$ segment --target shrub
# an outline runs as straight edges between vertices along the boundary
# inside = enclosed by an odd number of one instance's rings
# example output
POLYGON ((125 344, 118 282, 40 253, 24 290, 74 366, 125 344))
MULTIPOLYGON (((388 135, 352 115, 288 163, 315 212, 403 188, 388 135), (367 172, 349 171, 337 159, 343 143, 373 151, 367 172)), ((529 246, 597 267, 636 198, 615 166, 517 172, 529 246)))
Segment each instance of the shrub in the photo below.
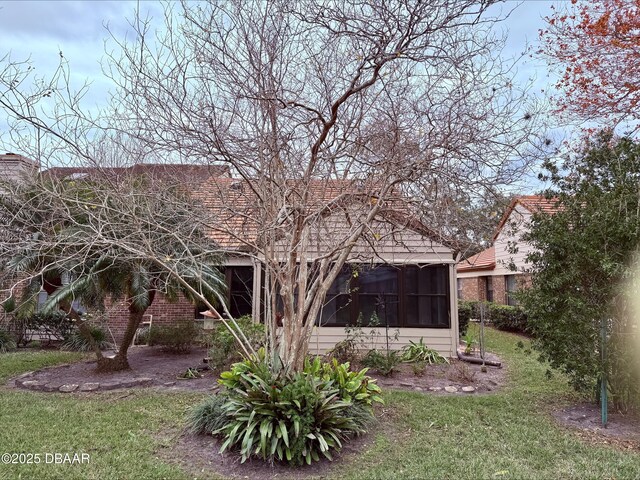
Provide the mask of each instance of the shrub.
POLYGON ((422 336, 418 342, 410 341, 410 344, 404 347, 402 353, 402 359, 407 362, 424 362, 430 364, 449 363, 448 359, 439 354, 436 350, 429 348, 424 342, 422 336))
POLYGON ((506 331, 522 333, 528 333, 527 319, 526 315, 520 307, 516 307, 491 303, 490 302, 488 315, 492 323, 497 329, 506 331))
POLYGON ((164 325, 160 326, 154 325, 149 329, 149 345, 154 346, 161 346, 163 350, 175 353, 185 353, 189 351, 191 347, 195 342, 199 334, 200 330, 193 320, 186 319, 177 321, 171 325, 164 325))
POLYGON ((264 350, 260 349, 257 355, 234 364, 229 371, 222 373, 219 382, 225 389, 221 395, 211 398, 191 411, 187 421, 187 429, 192 432, 210 433, 224 437, 221 452, 231 448, 239 448, 243 461, 252 456, 258 456, 267 461, 281 461, 296 465, 319 460, 320 454, 332 460, 332 452, 340 449, 344 439, 353 434, 362 434, 373 419, 372 402, 382 401, 379 397, 380 389, 366 374, 366 370, 351 372, 348 364, 323 363, 318 359, 306 361, 302 372, 293 374, 284 371, 274 374, 266 360, 264 350))
POLYGON ((69 336, 75 329, 74 323, 64 312, 58 311, 48 314, 36 313, 29 318, 26 322, 26 328, 37 330, 52 337, 59 339, 63 339, 69 336))
POLYGON ((0 353, 5 353, 16 348, 16 342, 13 334, 5 330, 0 329, 0 353))
MULTIPOLYGON (((237 348, 236 341, 225 325, 220 322, 215 325, 213 330, 204 341, 210 346, 209 353, 209 364, 212 369, 217 370, 229 365, 235 361, 239 361, 241 356, 237 348)), ((251 316, 244 316, 236 319, 236 322, 255 350, 257 350, 264 344, 265 338, 265 329, 263 324, 253 322, 251 316)))
POLYGON ((372 368, 384 376, 391 376, 394 370, 402 361, 402 357, 398 351, 388 351, 384 353, 372 348, 363 358, 362 363, 365 367, 372 368))
POLYGON ((209 398, 189 411, 186 423, 186 431, 193 434, 210 434, 224 427, 227 421, 226 409, 224 407, 228 400, 224 394, 209 397, 209 398))
POLYGON ((323 363, 317 356, 312 362, 308 358, 305 362, 304 374, 331 381, 338 390, 341 399, 349 402, 353 402, 369 406, 374 402, 384 403, 380 396, 380 388, 375 384, 375 380, 366 375, 368 369, 363 369, 358 372, 350 371, 350 363, 345 363, 341 364, 335 359, 327 363, 323 363))
POLYGON ((466 334, 470 320, 474 317, 474 303, 478 302, 462 301, 458 301, 458 310, 459 332, 460 337, 462 337, 466 334))
POLYGON ((343 363, 352 362, 357 357, 358 351, 358 346, 359 342, 354 338, 349 337, 339 342, 328 352, 328 356, 332 359, 336 360, 339 363, 343 363))
MULTIPOLYGON (((61 348, 65 350, 86 352, 92 350, 90 341, 75 327, 66 337, 63 342, 61 348)), ((103 350, 111 347, 111 344, 107 340, 105 331, 99 327, 95 326, 90 326, 91 335, 101 350, 103 350)))

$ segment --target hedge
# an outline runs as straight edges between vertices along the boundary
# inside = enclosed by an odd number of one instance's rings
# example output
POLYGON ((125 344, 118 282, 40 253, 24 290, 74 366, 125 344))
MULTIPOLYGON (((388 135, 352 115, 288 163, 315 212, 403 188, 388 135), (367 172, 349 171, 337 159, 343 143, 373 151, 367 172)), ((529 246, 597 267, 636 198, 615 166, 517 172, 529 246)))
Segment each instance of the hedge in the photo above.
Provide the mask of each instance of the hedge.
POLYGON ((521 333, 528 333, 527 316, 521 307, 517 307, 498 304, 490 302, 468 301, 459 301, 458 306, 458 313, 460 337, 466 333, 470 319, 476 319, 480 318, 480 305, 485 304, 485 320, 492 323, 497 329, 507 331, 521 333))

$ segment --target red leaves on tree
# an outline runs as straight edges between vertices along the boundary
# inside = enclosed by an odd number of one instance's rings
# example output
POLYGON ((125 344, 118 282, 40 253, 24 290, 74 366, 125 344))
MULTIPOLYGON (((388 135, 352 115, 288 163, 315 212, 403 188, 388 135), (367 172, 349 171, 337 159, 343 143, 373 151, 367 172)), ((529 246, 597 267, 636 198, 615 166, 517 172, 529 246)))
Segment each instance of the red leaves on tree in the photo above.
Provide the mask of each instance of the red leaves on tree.
POLYGON ((560 91, 554 98, 559 111, 575 114, 584 119, 597 119, 618 122, 632 122, 640 120, 640 11, 640 0, 572 0, 571 5, 561 11, 554 9, 554 13, 546 18, 547 28, 540 31, 543 48, 539 52, 562 70, 561 76, 556 86, 560 91))

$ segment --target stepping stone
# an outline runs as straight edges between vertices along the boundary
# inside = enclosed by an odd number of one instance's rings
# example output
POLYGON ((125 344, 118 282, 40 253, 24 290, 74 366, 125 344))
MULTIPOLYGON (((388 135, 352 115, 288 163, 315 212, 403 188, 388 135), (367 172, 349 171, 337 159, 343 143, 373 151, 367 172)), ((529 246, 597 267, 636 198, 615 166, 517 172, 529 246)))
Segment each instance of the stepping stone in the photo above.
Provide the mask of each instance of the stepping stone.
POLYGON ((51 392, 58 391, 62 384, 58 383, 48 383, 42 387, 42 390, 46 392, 51 392))
POLYGON ((423 388, 421 387, 414 387, 414 390, 417 391, 423 391, 423 388))
POLYGON ((168 387, 174 386, 177 383, 175 382, 165 382, 163 385, 163 386, 168 387))
POLYGON ((79 391, 85 392, 98 390, 100 386, 100 383, 85 383, 79 387, 79 391))
POLYGON ((77 384, 66 384, 59 387, 59 391, 65 393, 69 393, 74 391, 77 390, 79 385, 77 384))
POLYGON ((35 390, 40 390, 44 387, 45 383, 38 381, 33 380, 30 380, 22 382, 22 386, 28 389, 35 390))
POLYGON ((143 386, 151 385, 153 383, 153 379, 148 377, 142 377, 135 379, 136 381, 136 385, 143 386))
POLYGON ((100 383, 100 388, 103 390, 112 390, 120 388, 122 388, 122 384, 119 382, 108 382, 104 383, 100 383))
POLYGON ((442 387, 430 387, 429 390, 433 392, 438 392, 442 390, 442 387))
POLYGON ((476 391, 475 387, 471 386, 464 386, 460 389, 464 392, 467 393, 472 393, 476 391))
POLYGON ((412 387, 413 385, 412 383, 400 382, 400 386, 405 387, 412 387))
POLYGON ((458 388, 454 386, 448 386, 444 387, 444 390, 449 393, 454 393, 458 392, 458 388))
POLYGON ((17 379, 23 379, 27 378, 31 376, 35 373, 34 371, 30 371, 22 374, 17 377, 17 379))

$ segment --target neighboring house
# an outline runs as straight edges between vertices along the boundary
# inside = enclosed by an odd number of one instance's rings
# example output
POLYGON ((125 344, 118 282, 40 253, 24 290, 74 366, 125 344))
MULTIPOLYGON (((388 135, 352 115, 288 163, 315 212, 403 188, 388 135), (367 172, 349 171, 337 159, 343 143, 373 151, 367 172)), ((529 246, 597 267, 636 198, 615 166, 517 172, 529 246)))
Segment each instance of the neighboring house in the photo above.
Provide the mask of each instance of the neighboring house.
MULTIPOLYGON (((356 324, 360 318, 366 324, 375 312, 381 327, 377 327, 379 348, 385 344, 385 325, 391 337, 398 331, 398 339, 390 344, 391 348, 399 349, 410 341, 418 341, 422 336, 426 344, 447 356, 455 356, 458 343, 457 295, 455 285, 455 251, 441 243, 435 234, 415 219, 407 218, 400 209, 382 212, 371 229, 371 233, 356 244, 348 261, 331 288, 314 330, 310 346, 313 353, 324 353, 345 337, 345 326, 356 324)), ((204 171, 197 169, 206 167, 158 165, 153 166, 135 165, 128 170, 143 175, 176 175, 176 171, 185 174, 184 180, 194 180, 192 192, 210 208, 218 211, 219 227, 211 232, 214 239, 228 252, 225 268, 227 278, 229 311, 233 316, 250 315, 257 320, 264 316, 264 294, 265 272, 258 255, 251 251, 251 241, 239 244, 237 238, 255 239, 257 230, 255 206, 252 190, 241 180, 231 178, 228 171, 223 168, 204 171), (233 204, 233 209, 225 208, 225 204, 233 204)), ((155 324, 167 324, 177 319, 198 318, 200 309, 184 299, 172 304, 158 295, 146 315, 155 324)), ((311 236, 310 260, 326 251, 326 239, 349 223, 345 216, 348 208, 337 209, 325 218, 311 236)), ((109 305, 108 327, 116 338, 123 333, 128 317, 126 304, 109 305)), ((321 200, 321 191, 334 198, 354 188, 352 182, 330 181, 310 187, 317 190, 312 197, 321 200)), ((44 173, 60 177, 81 178, 91 174, 92 169, 53 168, 44 173)), ((125 169, 110 169, 116 176, 125 169)), ((373 329, 365 326, 364 331, 368 333, 373 329)))
POLYGON ((457 267, 457 288, 459 300, 484 300, 507 305, 515 305, 516 301, 513 294, 529 282, 529 276, 526 272, 526 257, 531 250, 531 246, 521 240, 521 236, 528 231, 532 214, 537 212, 552 213, 556 210, 555 202, 539 195, 520 196, 513 199, 504 214, 497 228, 493 238, 493 245, 489 248, 460 262, 457 267))

